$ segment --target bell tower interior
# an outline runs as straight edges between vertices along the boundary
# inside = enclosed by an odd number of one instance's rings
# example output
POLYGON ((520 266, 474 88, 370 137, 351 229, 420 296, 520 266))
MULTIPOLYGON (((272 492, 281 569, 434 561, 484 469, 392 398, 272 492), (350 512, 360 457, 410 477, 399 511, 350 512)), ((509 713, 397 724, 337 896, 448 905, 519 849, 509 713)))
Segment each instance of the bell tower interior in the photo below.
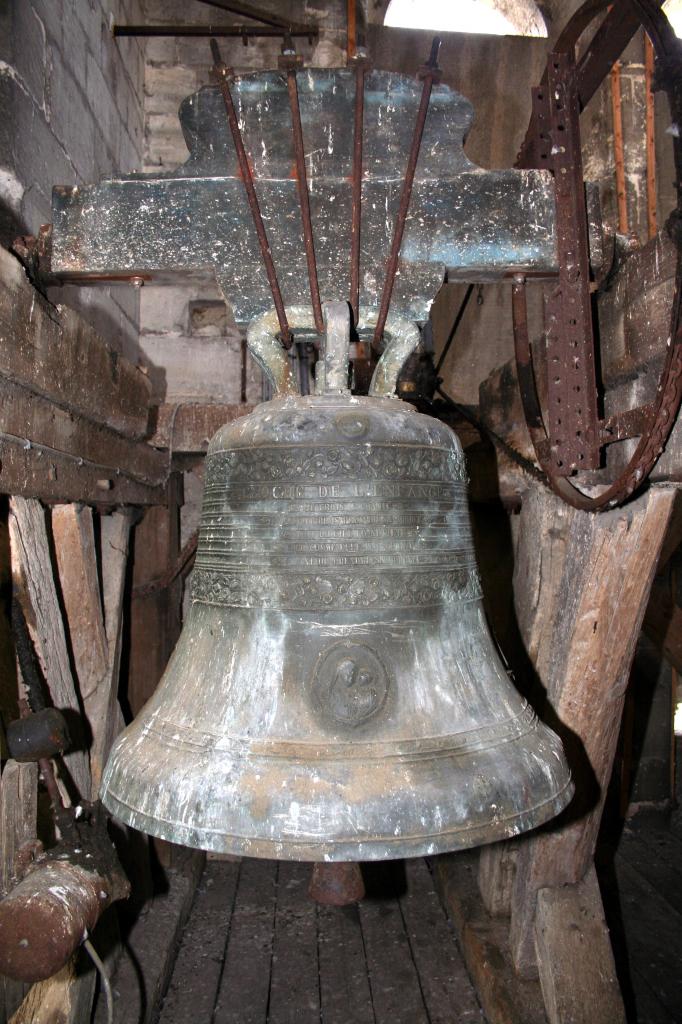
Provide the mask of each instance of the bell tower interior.
POLYGON ((682 184, 682 2, 674 0, 81 0, 0 0, 0 1024, 669 1024, 682 1019, 679 740, 682 730, 682 498, 682 184))

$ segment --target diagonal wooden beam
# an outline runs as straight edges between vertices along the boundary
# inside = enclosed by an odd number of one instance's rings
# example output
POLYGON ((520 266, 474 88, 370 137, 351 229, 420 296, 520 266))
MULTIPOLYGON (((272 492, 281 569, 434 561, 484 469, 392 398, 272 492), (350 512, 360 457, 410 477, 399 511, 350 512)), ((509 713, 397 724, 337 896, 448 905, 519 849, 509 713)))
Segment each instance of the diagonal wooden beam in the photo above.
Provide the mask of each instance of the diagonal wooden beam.
POLYGON ((38 501, 14 496, 11 500, 9 520, 13 583, 17 590, 46 683, 55 707, 73 713, 69 725, 80 748, 65 755, 64 761, 81 796, 86 799, 89 795, 91 782, 88 757, 84 745, 85 737, 75 735, 74 723, 80 719, 82 706, 72 672, 64 627, 55 581, 45 511, 38 501))
POLYGON ((245 17, 263 24, 281 28, 286 32, 295 29, 310 29, 311 33, 316 35, 318 31, 317 26, 308 26, 282 18, 268 11, 264 11, 249 4, 232 0, 198 0, 203 4, 245 17))
MULTIPOLYGON (((551 628, 543 630, 535 661, 548 697, 547 720, 561 734, 576 782, 576 797, 556 826, 525 839, 520 846, 512 899, 510 939, 515 966, 524 975, 537 973, 534 927, 539 889, 579 883, 591 867, 607 787, 612 769, 630 667, 675 496, 674 489, 654 488, 625 508, 600 515, 568 510, 565 521, 565 550, 560 575, 546 584, 556 610, 551 628)), ((516 578, 517 593, 531 595, 534 606, 544 602, 542 574, 550 569, 541 557, 535 562, 540 579, 516 578)), ((517 566, 524 565, 524 558, 517 557, 517 566)))
POLYGON ((118 699, 118 689, 124 609, 124 599, 131 527, 134 515, 125 509, 100 518, 102 578, 102 596, 105 628, 108 648, 106 671, 101 684, 85 703, 85 709, 93 728, 93 742, 90 754, 91 764, 93 796, 98 793, 101 778, 114 738, 123 726, 123 718, 118 699))
POLYGON ((95 538, 92 508, 77 504, 54 506, 51 519, 54 546, 73 662, 78 680, 81 699, 84 703, 102 683, 107 668, 108 648, 100 596, 95 538))

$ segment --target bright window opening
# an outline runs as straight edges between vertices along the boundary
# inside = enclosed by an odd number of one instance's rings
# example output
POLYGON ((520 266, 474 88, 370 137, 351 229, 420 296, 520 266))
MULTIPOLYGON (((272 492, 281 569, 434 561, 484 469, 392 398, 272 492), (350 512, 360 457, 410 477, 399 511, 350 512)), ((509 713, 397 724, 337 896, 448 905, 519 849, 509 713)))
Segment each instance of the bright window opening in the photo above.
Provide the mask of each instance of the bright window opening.
MULTIPOLYGON (((455 0, 390 0, 384 21, 387 26, 427 30, 485 34, 547 37, 547 30, 542 16, 533 0, 455 0)), ((669 3, 678 3, 682 7, 682 0, 669 0, 669 3)))
POLYGON ((675 707, 674 720, 674 732, 676 736, 682 736, 682 702, 678 702, 675 707))
POLYGON ((662 8, 678 38, 682 38, 682 0, 666 0, 662 8))

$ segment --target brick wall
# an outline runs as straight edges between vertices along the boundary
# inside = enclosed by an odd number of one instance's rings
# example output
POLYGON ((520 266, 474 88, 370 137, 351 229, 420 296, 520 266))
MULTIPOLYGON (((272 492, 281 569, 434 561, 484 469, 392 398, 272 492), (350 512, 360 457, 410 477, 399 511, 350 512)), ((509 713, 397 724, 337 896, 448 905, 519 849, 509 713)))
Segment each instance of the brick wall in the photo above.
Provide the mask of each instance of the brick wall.
MULTIPOLYGON (((35 234, 41 224, 51 221, 50 197, 53 184, 71 185, 141 168, 144 125, 143 98, 144 52, 139 40, 115 40, 110 29, 112 21, 141 20, 141 0, 3 0, 0 4, 0 132, 0 242, 7 247, 18 234, 35 234)), ((53 289, 51 300, 77 306, 115 349, 135 359, 138 352, 138 295, 131 287, 53 289)))
MULTIPOLYGON (((192 399, 210 402, 238 402, 241 394, 241 336, 227 309, 208 334, 192 329, 192 302, 216 303, 222 300, 213 276, 208 274, 177 287, 144 287, 141 296, 141 347, 149 366, 155 392, 160 399, 170 402, 192 399)), ((144 167, 146 172, 166 172, 185 162, 188 154, 178 120, 178 107, 184 98, 210 82, 211 55, 208 38, 157 38, 147 40, 144 91, 144 167)), ((294 0, 276 3, 265 0, 258 7, 320 26, 320 40, 311 46, 306 39, 297 40, 297 47, 307 64, 345 64, 345 0, 327 0, 317 3, 294 0)), ((146 24, 240 24, 248 21, 200 3, 183 0, 144 0, 146 24)), ((222 58, 239 73, 276 67, 282 40, 273 38, 252 40, 246 48, 241 40, 219 39, 222 58)), ((248 361, 247 396, 250 402, 261 400, 261 376, 250 357, 248 361)))
MULTIPOLYGON (((177 38, 160 37, 147 40, 144 98, 145 122, 145 170, 172 169, 187 158, 187 152, 177 118, 178 106, 185 97, 210 82, 211 55, 208 38, 177 38)), ((311 46, 306 39, 296 39, 296 46, 307 64, 344 65, 346 38, 346 0, 326 0, 315 3, 304 0, 260 0, 255 6, 275 12, 278 16, 318 25, 320 30, 319 41, 311 46)), ((249 24, 256 28, 258 23, 191 0, 144 0, 145 19, 148 24, 169 25, 183 23, 196 25, 221 24, 249 24)), ((223 59, 239 73, 276 67, 282 40, 275 38, 250 40, 247 47, 238 39, 218 39, 223 59)))

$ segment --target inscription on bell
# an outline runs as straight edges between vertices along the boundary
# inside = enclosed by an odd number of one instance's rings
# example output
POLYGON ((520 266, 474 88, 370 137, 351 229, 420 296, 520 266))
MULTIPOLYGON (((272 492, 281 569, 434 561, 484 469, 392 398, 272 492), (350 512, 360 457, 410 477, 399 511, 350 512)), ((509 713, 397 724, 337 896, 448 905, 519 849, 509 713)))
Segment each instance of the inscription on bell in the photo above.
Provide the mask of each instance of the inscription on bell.
POLYGON ((345 480, 341 482, 328 484, 303 484, 284 482, 273 485, 257 483, 232 485, 231 496, 233 502, 274 499, 279 500, 324 500, 344 498, 376 498, 436 500, 446 501, 451 500, 456 492, 451 485, 434 482, 345 480))
MULTIPOLYGON (((475 563, 468 526, 466 492, 461 454, 454 449, 408 444, 387 445, 361 442, 354 446, 294 445, 225 450, 209 453, 200 542, 196 558, 193 591, 194 600, 233 605, 292 608, 423 607, 461 598, 475 563)), ((352 411, 334 421, 352 430, 362 425, 362 415, 352 411)))
POLYGON ((316 670, 313 690, 316 707, 323 717, 343 726, 356 727, 374 717, 384 705, 389 691, 389 683, 386 671, 378 656, 364 644, 341 643, 333 646, 321 656, 316 670))

